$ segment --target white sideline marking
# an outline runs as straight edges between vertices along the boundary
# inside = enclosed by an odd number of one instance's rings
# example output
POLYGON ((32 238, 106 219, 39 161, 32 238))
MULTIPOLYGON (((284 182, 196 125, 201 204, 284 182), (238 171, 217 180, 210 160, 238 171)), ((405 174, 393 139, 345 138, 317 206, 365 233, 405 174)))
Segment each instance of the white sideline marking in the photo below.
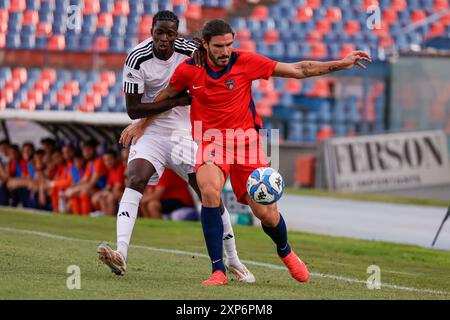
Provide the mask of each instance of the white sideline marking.
MULTIPOLYGON (((32 235, 54 239, 100 244, 102 241, 92 240, 87 240, 63 236, 37 231, 4 227, 0 227, 0 231, 12 232, 32 235)), ((205 254, 179 250, 161 248, 157 248, 140 245, 130 245, 130 247, 140 249, 156 252, 169 253, 194 256, 199 257, 210 258, 205 254)), ((382 287, 405 291, 427 293, 442 295, 450 295, 450 292, 427 289, 421 289, 396 285, 392 284, 382 283, 382 287)), ((314 277, 329 279, 358 284, 366 284, 366 281, 345 277, 320 273, 311 272, 310 275, 314 277)), ((240 260, 247 264, 277 270, 287 270, 284 266, 248 260, 240 260)))

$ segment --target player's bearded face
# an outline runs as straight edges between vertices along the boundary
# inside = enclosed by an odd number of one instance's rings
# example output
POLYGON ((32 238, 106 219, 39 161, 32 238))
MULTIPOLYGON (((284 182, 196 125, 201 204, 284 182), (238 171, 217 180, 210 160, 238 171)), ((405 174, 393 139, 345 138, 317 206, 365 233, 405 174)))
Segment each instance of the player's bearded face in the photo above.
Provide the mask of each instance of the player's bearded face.
POLYGON ((225 67, 228 63, 231 55, 233 42, 234 38, 232 34, 228 34, 217 36, 213 36, 209 42, 206 47, 208 54, 209 59, 213 62, 215 66, 220 67, 225 67))

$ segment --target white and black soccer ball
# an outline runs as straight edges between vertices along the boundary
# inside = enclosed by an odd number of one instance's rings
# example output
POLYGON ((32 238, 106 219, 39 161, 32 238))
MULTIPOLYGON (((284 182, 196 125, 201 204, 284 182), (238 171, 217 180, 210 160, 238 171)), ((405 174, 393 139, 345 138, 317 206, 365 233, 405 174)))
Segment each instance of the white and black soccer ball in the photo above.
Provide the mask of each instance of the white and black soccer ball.
POLYGON ((257 203, 265 205, 273 204, 280 199, 283 193, 284 189, 284 182, 281 175, 274 169, 269 167, 262 167, 253 171, 249 177, 247 181, 247 191, 251 198, 257 203))

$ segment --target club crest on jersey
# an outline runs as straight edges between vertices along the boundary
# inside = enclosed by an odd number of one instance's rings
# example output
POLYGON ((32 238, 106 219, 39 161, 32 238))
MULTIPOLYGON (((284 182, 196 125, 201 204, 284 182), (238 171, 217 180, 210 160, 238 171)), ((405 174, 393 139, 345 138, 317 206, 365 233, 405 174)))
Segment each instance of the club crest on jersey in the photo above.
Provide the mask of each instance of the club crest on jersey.
POLYGON ((229 90, 234 90, 235 86, 235 82, 234 79, 230 79, 225 81, 226 85, 229 90))

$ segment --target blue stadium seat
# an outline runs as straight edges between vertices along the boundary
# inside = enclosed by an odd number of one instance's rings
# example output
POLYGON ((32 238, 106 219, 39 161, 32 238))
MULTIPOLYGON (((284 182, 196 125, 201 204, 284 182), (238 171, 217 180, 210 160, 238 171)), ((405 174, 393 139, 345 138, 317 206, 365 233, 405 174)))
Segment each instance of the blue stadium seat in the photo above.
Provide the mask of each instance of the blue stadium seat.
MULTIPOLYGON (((316 123, 310 122, 306 122, 304 126, 304 141, 307 143, 315 143, 316 141, 317 133, 318 129, 318 125, 316 123)), ((310 114, 308 114, 308 117, 310 117, 310 114)))
POLYGON ((234 30, 237 31, 237 30, 247 28, 247 22, 245 18, 243 17, 234 17, 231 22, 231 25, 234 30))
POLYGON ((35 48, 35 36, 30 34, 22 34, 20 37, 20 41, 21 43, 20 48, 23 49, 31 49, 35 48))
MULTIPOLYGON (((113 1, 107 0, 100 0, 100 11, 103 13, 109 12, 113 11, 113 5, 114 5, 113 1)), ((130 2, 130 14, 133 7, 137 7, 132 5, 135 2, 131 1, 133 2, 130 2)))
POLYGON ((289 59, 297 59, 301 57, 302 57, 302 53, 300 50, 299 45, 295 42, 290 42, 286 44, 286 50, 285 48, 286 56, 289 59))
POLYGON ((8 0, 0 0, 0 8, 3 9, 9 8, 10 4, 10 1, 8 0))
POLYGON ((66 35, 65 40, 66 38, 66 47, 65 49, 69 51, 75 51, 79 49, 79 38, 81 38, 77 35, 66 35))
POLYGON ((294 100, 292 94, 283 92, 280 97, 279 104, 284 107, 289 108, 293 107, 294 105, 294 100))
POLYGON ((20 34, 15 32, 8 32, 6 36, 6 48, 11 49, 19 49, 20 47, 20 34))
POLYGON ((233 4, 233 0, 219 0, 219 7, 224 8, 231 8, 233 4))
POLYGON ((123 52, 124 50, 124 39, 121 37, 111 37, 110 40, 110 49, 108 49, 112 52, 123 52))

